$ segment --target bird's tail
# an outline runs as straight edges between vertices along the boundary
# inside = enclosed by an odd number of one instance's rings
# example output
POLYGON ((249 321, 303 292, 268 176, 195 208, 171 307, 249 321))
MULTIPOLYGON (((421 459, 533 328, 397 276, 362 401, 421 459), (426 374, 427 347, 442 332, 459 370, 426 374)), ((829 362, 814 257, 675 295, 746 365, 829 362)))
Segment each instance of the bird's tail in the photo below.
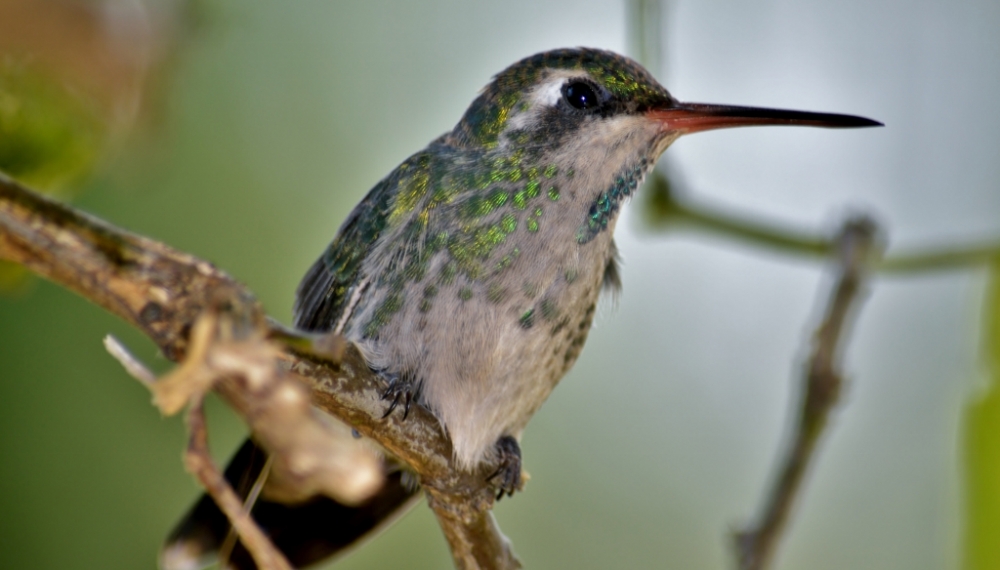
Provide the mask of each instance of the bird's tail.
MULTIPOLYGON (((372 498, 358 506, 346 506, 324 496, 318 496, 301 503, 289 505, 257 498, 251 511, 253 518, 294 567, 301 568, 343 552, 370 533, 379 529, 403 513, 417 500, 417 486, 404 481, 404 472, 398 470, 387 474, 383 486, 372 498)), ((228 520, 209 496, 203 495, 169 535, 160 557, 161 570, 195 570, 215 562, 221 547, 227 540, 231 528, 228 520)), ((247 496, 265 465, 266 453, 248 439, 234 456, 225 472, 226 478, 243 499, 247 496)), ((228 567, 244 570, 256 569, 251 556, 237 541, 228 556, 228 567)))

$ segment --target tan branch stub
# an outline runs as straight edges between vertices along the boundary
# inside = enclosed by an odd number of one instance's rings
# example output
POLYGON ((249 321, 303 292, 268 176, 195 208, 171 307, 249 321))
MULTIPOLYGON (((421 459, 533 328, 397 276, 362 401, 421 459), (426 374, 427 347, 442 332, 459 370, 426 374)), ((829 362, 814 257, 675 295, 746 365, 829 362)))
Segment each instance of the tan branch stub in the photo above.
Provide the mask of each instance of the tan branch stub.
MULTIPOLYGON (((207 392, 211 390, 215 382, 223 372, 215 370, 209 361, 209 352, 212 348, 212 338, 215 333, 217 318, 214 314, 209 313, 195 321, 190 334, 190 348, 186 356, 178 367, 152 384, 150 388, 153 394, 153 403, 166 416, 171 416, 182 410, 189 402, 200 401, 207 392)), ((261 373, 258 361, 250 363, 243 369, 250 384, 259 384, 261 373)), ((267 354, 261 355, 266 361, 267 354)))

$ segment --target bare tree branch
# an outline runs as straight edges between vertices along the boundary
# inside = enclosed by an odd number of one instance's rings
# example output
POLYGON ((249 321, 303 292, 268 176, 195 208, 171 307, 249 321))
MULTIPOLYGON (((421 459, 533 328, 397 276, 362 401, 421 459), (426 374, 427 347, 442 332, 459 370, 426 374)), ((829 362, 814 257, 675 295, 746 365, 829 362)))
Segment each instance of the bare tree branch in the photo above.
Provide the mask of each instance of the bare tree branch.
MULTIPOLYGON (((497 465, 484 465, 478 473, 464 472, 453 463, 451 443, 432 414, 416 406, 405 421, 398 414, 383 419, 382 385, 353 345, 328 338, 313 342, 270 322, 250 291, 213 265, 148 238, 132 234, 39 195, 0 174, 0 259, 17 262, 116 314, 148 335, 169 359, 180 362, 193 351, 193 329, 207 315, 215 315, 235 334, 221 334, 217 327, 213 336, 269 344, 288 377, 300 380, 310 391, 312 404, 338 418, 398 457, 417 473, 453 551, 458 569, 504 569, 520 567, 508 543, 489 514, 495 492, 486 477, 497 465), (336 347, 342 358, 330 358, 331 347, 336 347)), ((280 458, 287 450, 274 448, 273 441, 282 439, 281 429, 273 422, 261 421, 261 409, 266 409, 273 392, 252 389, 248 374, 229 373, 216 376, 208 384, 252 426, 266 448, 280 458)), ((197 400, 197 390, 187 394, 197 400)))
POLYGON ((805 475, 816 456, 817 444, 824 432, 830 412, 837 403, 843 383, 839 360, 848 320, 856 306, 879 252, 876 243, 876 227, 870 220, 863 218, 847 221, 836 240, 838 273, 824 317, 813 339, 811 352, 803 380, 804 394, 790 445, 766 503, 755 522, 735 535, 740 570, 760 570, 767 567, 773 558, 794 504, 801 490, 805 475))

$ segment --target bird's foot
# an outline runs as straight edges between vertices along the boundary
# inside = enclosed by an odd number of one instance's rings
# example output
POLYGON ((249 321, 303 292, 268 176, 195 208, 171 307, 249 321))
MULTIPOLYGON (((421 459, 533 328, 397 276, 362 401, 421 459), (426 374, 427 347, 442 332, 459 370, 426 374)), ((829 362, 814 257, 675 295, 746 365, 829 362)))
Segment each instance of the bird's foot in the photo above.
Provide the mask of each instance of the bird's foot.
POLYGON ((495 499, 499 500, 505 495, 510 496, 522 487, 522 466, 521 451, 518 443, 512 436, 503 436, 496 442, 496 450, 499 458, 498 467, 486 480, 496 483, 498 491, 495 499))
POLYGON ((388 407, 383 415, 383 419, 387 417, 395 410, 398 405, 403 404, 403 420, 407 418, 411 405, 416 398, 418 391, 418 386, 408 375, 392 374, 385 374, 384 376, 388 383, 387 387, 383 393, 381 399, 389 402, 388 407))

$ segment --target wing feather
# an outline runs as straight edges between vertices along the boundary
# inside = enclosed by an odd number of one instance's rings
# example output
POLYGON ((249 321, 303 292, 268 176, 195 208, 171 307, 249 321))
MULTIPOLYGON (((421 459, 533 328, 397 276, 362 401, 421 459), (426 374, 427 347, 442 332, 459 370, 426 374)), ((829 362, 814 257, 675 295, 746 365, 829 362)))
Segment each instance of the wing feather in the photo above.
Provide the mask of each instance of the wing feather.
POLYGON ((364 260, 370 253, 373 245, 386 229, 398 180, 395 172, 374 187, 355 208, 341 227, 336 237, 311 267, 298 286, 294 311, 294 325, 299 329, 316 332, 326 332, 332 329, 341 319, 356 288, 363 286, 360 274, 364 260))

